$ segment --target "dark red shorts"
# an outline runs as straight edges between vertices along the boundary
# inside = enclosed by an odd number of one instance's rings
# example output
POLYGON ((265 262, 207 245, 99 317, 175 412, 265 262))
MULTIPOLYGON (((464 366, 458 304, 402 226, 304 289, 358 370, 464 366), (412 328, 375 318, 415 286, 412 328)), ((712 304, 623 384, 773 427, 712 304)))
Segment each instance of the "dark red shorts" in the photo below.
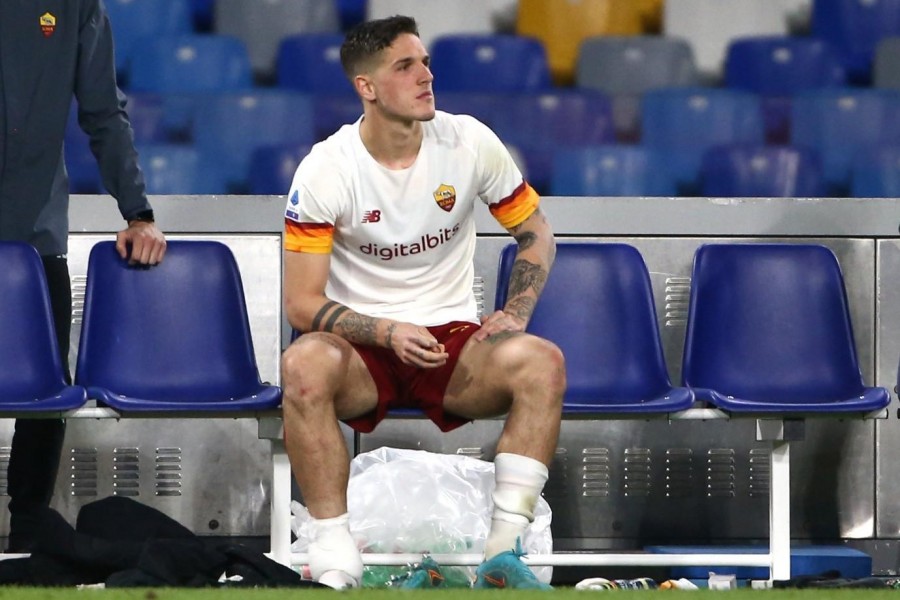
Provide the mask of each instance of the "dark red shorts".
POLYGON ((366 433, 373 431, 377 424, 385 418, 391 408, 418 408, 445 433, 471 421, 445 412, 443 408, 444 393, 463 347, 469 338, 481 327, 471 322, 452 322, 447 324, 427 328, 438 341, 444 345, 449 358, 443 366, 433 369, 424 369, 404 364, 392 349, 354 344, 354 348, 362 358, 374 380, 378 391, 378 403, 374 410, 364 415, 343 421, 357 432, 366 433))

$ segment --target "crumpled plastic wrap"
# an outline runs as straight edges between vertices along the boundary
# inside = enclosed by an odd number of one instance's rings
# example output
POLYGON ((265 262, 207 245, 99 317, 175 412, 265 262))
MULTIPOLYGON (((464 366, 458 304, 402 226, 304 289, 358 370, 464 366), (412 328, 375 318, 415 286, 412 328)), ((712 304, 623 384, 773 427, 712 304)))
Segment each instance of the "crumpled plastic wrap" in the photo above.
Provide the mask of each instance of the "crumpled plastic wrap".
MULTIPOLYGON (((383 447, 360 455, 351 460, 348 499, 351 532, 362 552, 385 553, 481 553, 489 530, 492 507, 491 494, 494 487, 494 463, 465 456, 383 447)), ((551 510, 545 499, 540 497, 535 510, 535 519, 523 535, 522 546, 528 554, 547 554, 552 553, 551 510)), ((292 529, 297 538, 292 547, 293 552, 306 553, 309 542, 309 513, 300 503, 292 502, 292 529)), ((366 566, 362 584, 367 587, 379 587, 392 576, 407 571, 401 567, 366 566)), ((445 585, 456 586, 467 585, 474 576, 474 567, 444 567, 445 585)), ((535 567, 534 572, 540 580, 549 583, 552 575, 552 567, 535 567)))

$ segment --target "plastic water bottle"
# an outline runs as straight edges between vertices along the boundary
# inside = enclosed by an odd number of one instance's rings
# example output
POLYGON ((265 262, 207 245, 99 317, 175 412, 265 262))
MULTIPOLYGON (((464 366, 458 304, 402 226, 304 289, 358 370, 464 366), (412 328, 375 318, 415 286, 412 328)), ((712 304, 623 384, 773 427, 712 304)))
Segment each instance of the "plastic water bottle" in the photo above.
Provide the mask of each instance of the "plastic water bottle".
POLYGON ((654 589, 658 587, 656 582, 652 578, 642 577, 641 578, 631 579, 617 579, 610 581, 616 589, 654 589))

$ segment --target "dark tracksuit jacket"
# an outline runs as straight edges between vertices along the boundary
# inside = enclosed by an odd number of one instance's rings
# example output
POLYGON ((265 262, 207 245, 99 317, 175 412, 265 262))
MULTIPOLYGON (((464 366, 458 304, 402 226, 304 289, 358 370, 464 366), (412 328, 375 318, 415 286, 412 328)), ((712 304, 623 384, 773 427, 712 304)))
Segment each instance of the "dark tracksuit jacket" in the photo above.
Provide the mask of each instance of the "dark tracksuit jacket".
POLYGON ((100 0, 0 0, 0 240, 25 241, 35 246, 41 255, 61 255, 67 252, 68 222, 68 183, 63 156, 63 140, 73 95, 77 99, 79 124, 89 134, 92 151, 97 158, 104 186, 117 201, 122 216, 127 219, 149 209, 143 177, 138 167, 131 126, 124 111, 125 98, 116 85, 112 36, 106 11, 100 0))

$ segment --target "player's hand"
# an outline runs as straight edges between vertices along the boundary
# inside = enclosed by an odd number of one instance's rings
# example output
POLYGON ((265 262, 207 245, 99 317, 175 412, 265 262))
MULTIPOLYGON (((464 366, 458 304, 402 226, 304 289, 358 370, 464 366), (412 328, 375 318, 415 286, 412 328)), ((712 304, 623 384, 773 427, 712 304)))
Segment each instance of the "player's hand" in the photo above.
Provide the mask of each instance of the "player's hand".
POLYGON ((509 331, 514 332, 524 332, 527 325, 525 321, 509 313, 499 310, 490 315, 481 317, 481 328, 472 337, 478 342, 483 341, 496 334, 509 331))
POLYGON ((439 344, 435 338, 426 328, 408 323, 392 322, 388 328, 388 342, 390 346, 403 363, 421 368, 434 368, 442 366, 447 362, 449 355, 445 350, 443 344, 439 344))
POLYGON ((118 232, 116 239, 116 249, 121 257, 128 260, 130 264, 137 264, 153 266, 162 261, 166 250, 166 241, 163 234, 154 223, 142 221, 132 221, 127 229, 118 232))

